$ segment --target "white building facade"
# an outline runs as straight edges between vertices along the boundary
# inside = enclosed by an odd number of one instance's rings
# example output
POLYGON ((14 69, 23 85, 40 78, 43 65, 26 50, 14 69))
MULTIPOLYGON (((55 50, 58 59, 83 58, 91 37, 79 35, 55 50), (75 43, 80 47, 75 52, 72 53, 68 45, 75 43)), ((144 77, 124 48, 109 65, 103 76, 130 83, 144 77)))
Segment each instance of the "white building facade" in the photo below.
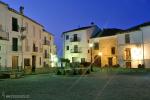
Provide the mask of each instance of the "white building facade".
MULTIPOLYGON (((20 8, 20 12, 17 11, 9 7, 10 6, 0 1, 0 45, 0 54, 1 61, 0 59, 1 69, 12 69, 21 70, 27 68, 31 69, 33 71, 37 70, 35 69, 44 67, 45 57, 43 54, 43 53, 45 46, 43 37, 48 37, 48 41, 47 39, 46 41, 46 45, 48 48, 48 52, 50 53, 50 51, 54 45, 53 43, 54 39, 51 39, 50 41, 49 37, 51 37, 53 35, 47 32, 45 35, 44 26, 38 23, 32 19, 28 17, 23 14, 23 7, 20 8)), ((50 63, 51 59, 50 54, 49 54, 47 58, 48 58, 50 63)), ((52 66, 50 65, 52 64, 48 63, 50 67, 52 66)))
POLYGON ((117 35, 118 41, 118 60, 119 64, 123 67, 132 68, 138 68, 139 65, 144 65, 146 69, 147 68, 150 68, 150 23, 145 23, 140 25, 139 25, 132 28, 128 29, 124 32, 120 34, 117 35))
POLYGON ((90 56, 89 58, 88 53, 90 53, 89 46, 89 40, 91 36, 98 28, 96 25, 90 25, 92 26, 83 27, 76 29, 64 32, 63 33, 63 41, 64 39, 63 48, 63 55, 65 59, 69 59, 72 62, 90 62, 90 56))

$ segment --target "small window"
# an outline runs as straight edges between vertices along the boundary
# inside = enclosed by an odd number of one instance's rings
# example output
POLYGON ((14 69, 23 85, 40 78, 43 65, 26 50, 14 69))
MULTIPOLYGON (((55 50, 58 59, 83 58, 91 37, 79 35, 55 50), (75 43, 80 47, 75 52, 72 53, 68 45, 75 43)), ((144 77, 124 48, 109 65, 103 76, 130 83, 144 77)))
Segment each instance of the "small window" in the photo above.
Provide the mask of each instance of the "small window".
POLYGON ((1 45, 0 47, 0 52, 1 50, 1 45))
POLYGON ((66 35, 66 40, 70 39, 69 38, 69 35, 66 35))
POLYGON ((125 34, 125 43, 130 43, 130 35, 129 34, 125 34))
POLYGON ((99 43, 97 42, 98 43, 94 43, 94 50, 99 50, 99 43))
POLYGON ((69 50, 69 46, 66 46, 66 50, 69 50))
POLYGON ((111 54, 115 54, 115 47, 112 47, 111 50, 111 54))
POLYGON ((90 53, 90 50, 88 50, 88 53, 90 53))
POLYGON ((12 31, 14 31, 18 32, 18 27, 19 29, 18 25, 18 21, 17 18, 12 17, 12 31))

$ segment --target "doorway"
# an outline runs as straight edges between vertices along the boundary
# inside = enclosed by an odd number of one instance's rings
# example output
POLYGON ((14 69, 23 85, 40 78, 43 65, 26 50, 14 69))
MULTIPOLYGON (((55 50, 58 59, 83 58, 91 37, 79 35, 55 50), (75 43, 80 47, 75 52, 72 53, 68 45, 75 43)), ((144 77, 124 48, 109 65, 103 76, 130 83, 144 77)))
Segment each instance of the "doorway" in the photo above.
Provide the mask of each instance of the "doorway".
POLYGON ((36 64, 36 56, 32 56, 32 72, 35 72, 36 64))
POLYGON ((94 65, 99 66, 97 67, 101 67, 102 66, 101 61, 101 56, 96 55, 94 58, 94 65))
POLYGON ((18 56, 12 56, 12 69, 18 69, 18 56))
POLYGON ((108 59, 108 64, 110 67, 113 66, 113 59, 114 58, 110 57, 108 59))

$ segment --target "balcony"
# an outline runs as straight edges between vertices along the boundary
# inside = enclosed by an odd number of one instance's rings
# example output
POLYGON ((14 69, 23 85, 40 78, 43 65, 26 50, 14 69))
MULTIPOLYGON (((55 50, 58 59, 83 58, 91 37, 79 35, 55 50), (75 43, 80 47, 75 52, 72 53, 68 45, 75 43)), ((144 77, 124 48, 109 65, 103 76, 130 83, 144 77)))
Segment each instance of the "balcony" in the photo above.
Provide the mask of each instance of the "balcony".
POLYGON ((70 38, 70 42, 80 42, 80 38, 78 36, 77 38, 73 37, 75 38, 70 38))
POLYGON ((77 48, 79 49, 71 49, 71 53, 81 53, 81 51, 82 53, 81 48, 77 48))
POLYGON ((46 40, 45 39, 43 45, 50 45, 50 41, 46 40))
POLYGON ((45 53, 44 56, 45 59, 49 58, 49 54, 45 53))
POLYGON ((38 52, 38 47, 33 47, 33 52, 38 52))
POLYGON ((0 39, 3 40, 8 40, 9 38, 9 33, 7 32, 2 31, 4 30, 0 30, 0 39))

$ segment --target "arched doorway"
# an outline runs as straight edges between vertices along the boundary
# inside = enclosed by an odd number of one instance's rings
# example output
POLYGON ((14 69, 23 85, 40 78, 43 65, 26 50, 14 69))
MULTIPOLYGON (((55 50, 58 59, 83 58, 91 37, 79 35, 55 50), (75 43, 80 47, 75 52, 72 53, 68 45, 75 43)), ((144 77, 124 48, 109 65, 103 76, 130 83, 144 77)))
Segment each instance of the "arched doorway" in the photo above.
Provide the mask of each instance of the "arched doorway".
POLYGON ((96 55, 94 58, 94 65, 100 67, 101 67, 101 56, 96 55))

